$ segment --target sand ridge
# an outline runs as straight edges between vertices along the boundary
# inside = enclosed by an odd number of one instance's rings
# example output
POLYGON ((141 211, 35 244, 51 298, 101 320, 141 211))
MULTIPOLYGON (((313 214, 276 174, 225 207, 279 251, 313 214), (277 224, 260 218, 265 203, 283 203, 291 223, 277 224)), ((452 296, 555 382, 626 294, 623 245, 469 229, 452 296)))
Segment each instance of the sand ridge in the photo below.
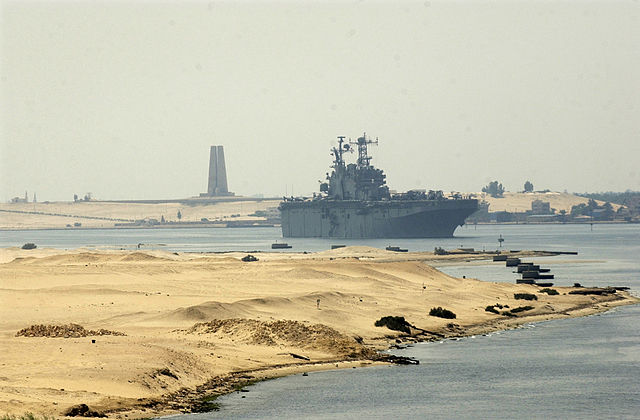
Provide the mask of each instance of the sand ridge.
POLYGON ((479 261, 490 258, 490 254, 435 256, 431 253, 397 253, 366 247, 352 247, 312 254, 286 253, 257 253, 258 262, 241 262, 244 253, 206 254, 174 254, 169 252, 76 250, 72 251, 1 249, 0 256, 0 350, 4 357, 0 362, 0 411, 19 414, 28 411, 57 416, 74 404, 84 403, 111 416, 147 417, 194 409, 203 395, 228 391, 231 387, 253 379, 323 368, 371 362, 373 350, 388 348, 401 333, 373 325, 382 316, 403 316, 420 331, 419 340, 511 327, 532 320, 550 319, 595 312, 636 300, 623 293, 601 296, 568 295, 569 288, 556 287, 560 296, 543 295, 536 286, 486 282, 447 276, 424 262, 479 261), (15 336, 18 331, 39 324, 56 326, 74 324, 88 333, 58 337, 15 336), (525 303, 535 307, 513 318, 486 312, 484 307, 498 303, 513 308, 524 305, 513 293, 534 293, 539 300, 525 303), (454 321, 427 315, 430 308, 439 306, 452 310, 458 316, 454 321), (90 335, 103 330, 120 332, 127 335, 90 335))

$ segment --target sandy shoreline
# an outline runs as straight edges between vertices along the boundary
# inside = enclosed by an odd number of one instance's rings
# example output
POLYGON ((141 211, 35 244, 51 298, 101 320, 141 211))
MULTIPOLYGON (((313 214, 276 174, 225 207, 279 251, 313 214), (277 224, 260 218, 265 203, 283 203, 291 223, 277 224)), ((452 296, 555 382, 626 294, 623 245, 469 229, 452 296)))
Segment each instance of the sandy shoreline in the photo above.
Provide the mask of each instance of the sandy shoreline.
POLYGON ((568 295, 573 288, 554 287, 560 295, 544 295, 537 286, 488 282, 450 277, 427 265, 488 259, 489 254, 435 256, 430 253, 396 253, 365 247, 350 247, 310 254, 256 253, 260 261, 247 263, 239 259, 246 254, 177 254, 160 251, 140 252, 38 249, 29 251, 12 248, 0 249, 0 365, 0 414, 30 412, 59 416, 72 406, 82 403, 113 418, 149 417, 193 410, 204 404, 203 398, 231 391, 253 381, 315 370, 369 365, 376 362, 375 350, 386 349, 400 341, 421 341, 470 335, 516 327, 524 323, 592 314, 639 301, 624 292, 606 295, 568 295), (402 316, 416 328, 408 335, 382 327, 374 327, 374 322, 384 316, 402 316), (56 330, 60 338, 34 336, 55 334, 51 328, 27 330, 24 336, 15 336, 18 331, 33 325, 63 325, 73 323, 93 331, 88 334, 80 330, 56 330), (485 308, 496 303, 511 308, 529 305, 534 307, 513 317, 487 312, 485 308), (458 318, 450 320, 427 315, 430 308, 439 306, 452 310, 458 318), (533 301, 515 300, 514 293, 533 293, 538 299, 533 301))
POLYGON ((0 203, 0 230, 81 229, 104 229, 149 228, 149 226, 114 226, 123 223, 131 223, 137 220, 165 220, 168 224, 160 225, 164 228, 183 227, 209 227, 230 222, 245 221, 265 221, 264 217, 254 216, 255 212, 264 212, 277 207, 280 200, 267 199, 248 199, 244 201, 197 202, 185 203, 174 202, 158 203, 136 203, 91 201, 87 202, 0 203), (202 219, 206 219, 208 223, 202 223, 202 219), (191 226, 187 223, 197 223, 191 226))

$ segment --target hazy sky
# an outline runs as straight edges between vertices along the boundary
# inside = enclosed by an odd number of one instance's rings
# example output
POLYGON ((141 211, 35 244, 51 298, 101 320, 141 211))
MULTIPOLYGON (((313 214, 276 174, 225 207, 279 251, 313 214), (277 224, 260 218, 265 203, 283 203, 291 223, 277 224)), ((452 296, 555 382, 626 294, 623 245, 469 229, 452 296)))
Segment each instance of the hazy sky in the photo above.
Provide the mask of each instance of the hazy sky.
POLYGON ((56 2, 2 1, 0 200, 36 191, 39 200, 68 200, 88 192, 101 199, 183 198, 206 191, 209 146, 224 144, 230 190, 247 195, 262 193, 266 195, 311 194, 329 168, 329 150, 338 134, 357 138, 364 130, 381 141, 372 151, 374 164, 385 170, 390 188, 398 190, 417 188, 476 191, 495 178, 511 190, 519 190, 527 178, 539 189, 579 191, 640 189, 640 1, 512 1, 326 2, 56 2))

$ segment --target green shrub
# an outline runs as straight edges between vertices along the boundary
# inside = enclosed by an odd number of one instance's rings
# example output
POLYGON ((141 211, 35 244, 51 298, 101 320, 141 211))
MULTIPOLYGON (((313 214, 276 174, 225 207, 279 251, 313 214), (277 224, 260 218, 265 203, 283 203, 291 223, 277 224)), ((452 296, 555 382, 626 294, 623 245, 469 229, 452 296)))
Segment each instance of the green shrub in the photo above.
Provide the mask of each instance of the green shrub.
POLYGON ((433 316, 448 319, 455 319, 456 317, 455 313, 449 310, 445 309, 441 307, 436 307, 438 308, 432 308, 429 313, 430 316, 433 316))
POLYGON ((533 294, 529 293, 517 293, 513 295, 515 299, 532 300, 537 300, 537 296, 533 294))
POLYGON ((557 290, 549 288, 545 288, 540 290, 540 293, 546 293, 549 295, 559 295, 559 293, 557 290))
POLYGON ((404 317, 400 316, 386 316, 376 321, 374 325, 377 327, 386 327, 392 330, 397 331, 406 332, 404 333, 410 334, 410 328, 411 324, 406 321, 404 317))

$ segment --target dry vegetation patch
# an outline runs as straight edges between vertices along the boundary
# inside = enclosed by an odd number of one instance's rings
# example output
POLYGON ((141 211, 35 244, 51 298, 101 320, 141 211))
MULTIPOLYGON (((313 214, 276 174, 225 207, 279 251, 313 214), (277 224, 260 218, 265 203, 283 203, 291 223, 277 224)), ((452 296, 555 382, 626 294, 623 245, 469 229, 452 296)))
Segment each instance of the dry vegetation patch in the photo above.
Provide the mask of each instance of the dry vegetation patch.
POLYGON ((53 325, 37 324, 21 330, 16 333, 16 337, 20 336, 29 337, 71 338, 93 336, 103 336, 107 335, 124 336, 127 334, 120 332, 103 329, 95 330, 88 330, 78 324, 71 323, 66 325, 53 325))
POLYGON ((350 337, 324 324, 314 324, 308 325, 299 321, 281 320, 266 322, 257 320, 233 318, 221 320, 217 319, 209 322, 197 323, 185 332, 192 334, 213 334, 221 338, 233 338, 237 342, 256 345, 276 346, 280 345, 324 351, 340 355, 364 357, 370 357, 374 352, 357 342, 355 338, 350 337))

